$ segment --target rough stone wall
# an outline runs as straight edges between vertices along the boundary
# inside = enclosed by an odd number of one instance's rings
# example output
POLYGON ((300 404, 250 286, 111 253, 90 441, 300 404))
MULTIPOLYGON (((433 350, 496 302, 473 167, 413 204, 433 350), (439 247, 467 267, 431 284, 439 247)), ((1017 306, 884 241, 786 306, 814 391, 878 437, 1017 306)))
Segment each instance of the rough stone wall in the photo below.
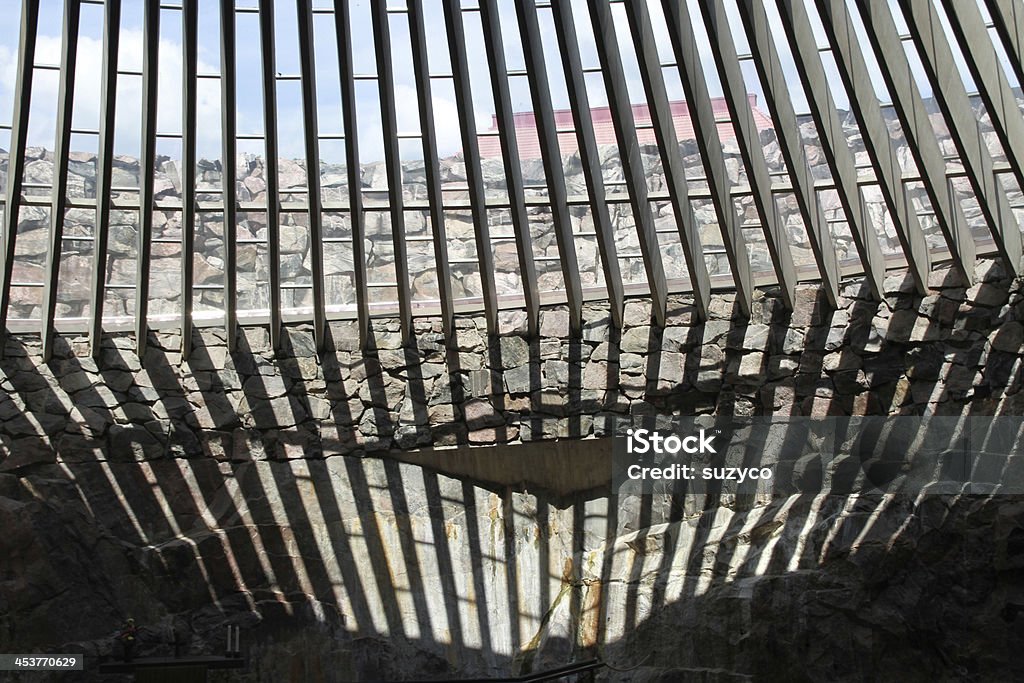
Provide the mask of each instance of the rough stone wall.
POLYGON ((88 357, 85 338, 61 338, 51 364, 40 364, 37 339, 12 336, 7 345, 0 403, 0 442, 18 463, 51 460, 56 452, 65 460, 140 460, 149 458, 210 456, 220 460, 279 459, 367 453, 430 446, 479 445, 609 435, 631 416, 714 413, 728 415, 956 414, 966 398, 975 410, 1017 410, 1024 297, 994 261, 980 264, 981 282, 967 290, 948 269, 933 272, 931 294, 915 298, 910 281, 901 272, 887 277, 885 302, 871 303, 860 283, 846 285, 839 308, 831 311, 815 285, 800 287, 792 314, 784 311, 778 298, 759 292, 749 322, 735 316, 732 294, 714 295, 707 322, 698 324, 686 297, 673 297, 664 330, 653 325, 648 301, 629 301, 622 333, 612 329, 607 308, 587 304, 582 339, 569 339, 567 311, 556 308, 542 311, 539 339, 527 339, 523 311, 501 312, 501 336, 488 338, 482 315, 457 318, 456 349, 445 349, 438 319, 418 319, 414 344, 403 348, 396 321, 378 321, 373 350, 360 352, 355 323, 331 322, 331 351, 318 358, 309 326, 287 326, 282 350, 274 356, 266 328, 245 328, 236 353, 228 354, 221 329, 201 329, 192 360, 181 363, 178 333, 153 333, 144 358, 136 357, 131 336, 106 339, 98 362, 88 357))
MULTIPOLYGON (((174 315, 180 311, 181 209, 181 198, 180 161, 161 155, 154 168, 154 196, 162 208, 154 211, 150 315, 174 315)), ((268 308, 270 299, 266 212, 241 211, 236 225, 238 306, 242 311, 268 308)), ((371 162, 361 167, 361 186, 366 198, 366 269, 371 283, 394 280, 393 227, 386 209, 387 181, 383 162, 371 162)), ((104 316, 133 316, 139 219, 137 210, 113 210, 105 275, 109 284, 129 286, 107 290, 104 316)), ((223 311, 224 225, 218 213, 199 213, 195 226, 195 285, 195 312, 223 311)), ((66 241, 62 248, 57 318, 87 317, 93 254, 91 241, 66 241)), ((41 282, 45 279, 50 207, 21 207, 14 282, 41 282)), ((305 211, 282 213, 279 243, 282 281, 310 285, 312 276, 312 246, 305 211)), ((540 291, 565 290, 550 207, 532 204, 528 209, 534 252, 540 291)), ((582 285, 603 289, 604 279, 592 218, 588 207, 575 205, 570 210, 582 285)), ((354 305, 353 253, 349 244, 334 243, 324 252, 324 282, 327 305, 354 305)), ((709 199, 692 202, 709 273, 727 276, 730 270, 715 212, 709 199)), ((437 300, 438 294, 433 250, 429 242, 409 242, 408 266, 414 300, 437 300)), ((665 199, 652 202, 656 227, 669 229, 660 238, 668 278, 686 278, 685 261, 670 203, 665 199)), ((811 246, 793 193, 781 193, 778 205, 796 265, 815 267, 811 246)), ((240 201, 266 206, 266 165, 261 157, 249 155, 238 158, 236 195, 240 201)), ((468 208, 445 210, 448 247, 451 259, 475 259, 477 253, 471 214, 468 208)), ((515 242, 496 240, 493 245, 497 294, 523 294, 515 242)), ((840 261, 857 262, 857 254, 835 190, 820 193, 822 211, 833 226, 833 245, 840 261)), ((902 249, 878 188, 867 186, 863 194, 884 254, 900 254, 902 249)), ((73 152, 69 163, 69 198, 95 198, 97 159, 94 153, 73 152)), ((459 154, 438 160, 447 206, 467 203, 465 160, 459 154)), ((641 252, 634 220, 627 202, 609 203, 614 240, 620 254, 641 252)), ((284 203, 304 203, 307 172, 304 160, 279 160, 280 199, 284 203)), ((54 169, 52 152, 36 146, 26 154, 25 182, 37 185, 26 192, 48 195, 54 169)), ((323 161, 320 166, 324 202, 343 202, 349 193, 345 165, 323 161)), ((198 163, 197 200, 220 203, 221 160, 203 160, 198 163)), ((799 131, 814 178, 826 180, 831 177, 813 124, 807 121, 799 131)), ((39 319, 41 302, 38 289, 17 287, 12 289, 10 319, 39 319)), ((424 162, 405 161, 401 191, 407 202, 423 201, 427 198, 424 162)), ((455 299, 482 296, 478 268, 457 264, 452 267, 452 292, 455 299)), ((642 145, 641 154, 649 191, 666 191, 661 158, 655 145, 642 145)), ((483 159, 482 171, 488 199, 508 198, 501 159, 483 159)), ((744 231, 754 272, 773 271, 761 228, 744 231)), ((587 188, 578 151, 561 158, 570 196, 586 196, 587 188)), ((139 160, 120 155, 113 161, 113 187, 139 187, 139 160)), ((546 197, 545 178, 541 159, 524 159, 521 167, 530 198, 546 197)), ((96 211, 77 207, 66 212, 66 236, 92 235, 96 211)), ((620 190, 623 173, 616 147, 600 147, 602 171, 610 189, 620 190)), ((350 240, 353 234, 347 211, 324 211, 324 237, 350 240)), ((747 182, 738 146, 727 139, 722 150, 731 186, 747 182)), ((770 170, 781 173, 786 168, 774 129, 765 129, 760 138, 770 170)), ((700 178, 705 173, 695 140, 679 143, 686 176, 700 178)), ((408 237, 431 236, 427 211, 406 211, 404 229, 408 237)), ((489 230, 497 237, 515 234, 507 208, 488 210, 489 230)), ((863 140, 852 115, 844 116, 844 132, 859 161, 868 162, 863 140)), ((645 282, 643 259, 629 258, 619 263, 625 283, 645 282)), ((285 310, 312 305, 309 289, 285 289, 281 294, 285 310)), ((980 238, 989 236, 977 202, 962 202, 967 220, 980 238)), ((913 172, 914 164, 893 116, 893 136, 904 172, 913 172)), ((751 226, 760 222, 750 195, 738 198, 741 221, 751 226)), ((934 221, 924 220, 921 226, 931 247, 942 248, 945 242, 934 221)), ((911 202, 919 212, 929 208, 922 189, 911 186, 911 202)), ((952 180, 961 201, 972 196, 966 178, 952 180)), ((945 154, 956 155, 951 139, 943 133, 938 141, 945 154)), ((999 151, 987 117, 981 119, 986 139, 999 151)), ((6 180, 6 154, 0 151, 0 191, 6 180)), ((394 289, 372 291, 382 302, 394 300, 394 289)), ((137 202, 137 192, 118 191, 114 197, 137 202)), ((1010 203, 1020 203, 1021 193, 1011 187, 1010 203)))
POLYGON ((902 273, 887 278, 885 302, 869 302, 860 283, 849 283, 837 310, 829 310, 816 287, 801 287, 793 313, 784 312, 772 293, 760 293, 750 321, 734 318, 731 295, 715 295, 709 320, 698 325, 685 298, 675 298, 666 328, 654 327, 646 302, 630 301, 622 333, 610 329, 607 310, 588 305, 583 339, 570 340, 564 310, 544 310, 540 339, 527 340, 522 312, 503 313, 501 336, 488 338, 478 316, 459 318, 458 349, 446 350, 435 320, 418 320, 415 346, 401 349, 396 324, 382 321, 373 351, 359 353, 353 326, 332 322, 333 351, 317 357, 308 328, 288 327, 284 351, 271 354, 265 328, 247 328, 240 349, 229 354, 217 331, 203 329, 193 360, 181 364, 174 334, 156 333, 144 358, 135 358, 129 337, 109 339, 98 362, 88 359, 85 339, 63 338, 51 363, 41 364, 37 341, 9 338, 0 379, 0 529, 0 651, 70 649, 97 657, 113 650, 110 634, 129 613, 147 627, 146 651, 166 651, 175 628, 193 652, 219 650, 225 623, 241 623, 254 680, 338 680, 493 674, 535 670, 598 654, 618 666, 641 665, 630 673, 604 671, 610 680, 654 680, 659 675, 718 680, 766 677, 860 680, 895 662, 909 680, 963 675, 1008 679, 1019 676, 1020 609, 1024 607, 1024 504, 1014 499, 793 498, 752 503, 727 496, 616 498, 603 483, 553 490, 526 476, 519 485, 445 472, 442 451, 434 451, 436 470, 391 458, 427 446, 459 446, 485 460, 498 454, 480 444, 519 443, 522 450, 577 446, 566 455, 588 465, 587 452, 634 417, 710 414, 1020 414, 1024 295, 994 262, 979 264, 979 284, 965 289, 947 270, 933 272, 929 296, 916 296, 902 273))

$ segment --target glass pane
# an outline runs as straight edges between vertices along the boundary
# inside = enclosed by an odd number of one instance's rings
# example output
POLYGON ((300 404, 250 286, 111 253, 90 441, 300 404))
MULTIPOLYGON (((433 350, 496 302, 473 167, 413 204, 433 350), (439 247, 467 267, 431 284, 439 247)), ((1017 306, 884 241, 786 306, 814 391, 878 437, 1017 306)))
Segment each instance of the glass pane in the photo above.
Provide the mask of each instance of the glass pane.
POLYGON ((553 217, 551 207, 531 207, 528 212, 529 225, 531 234, 534 257, 536 263, 539 291, 543 292, 554 291, 565 291, 565 285, 560 256, 554 230, 553 217))
POLYGON ((95 227, 95 212, 90 210, 72 209, 65 213, 64 239, 61 245, 60 265, 58 276, 56 318, 72 318, 88 316, 90 311, 89 300, 92 280, 94 245, 92 238, 95 227))

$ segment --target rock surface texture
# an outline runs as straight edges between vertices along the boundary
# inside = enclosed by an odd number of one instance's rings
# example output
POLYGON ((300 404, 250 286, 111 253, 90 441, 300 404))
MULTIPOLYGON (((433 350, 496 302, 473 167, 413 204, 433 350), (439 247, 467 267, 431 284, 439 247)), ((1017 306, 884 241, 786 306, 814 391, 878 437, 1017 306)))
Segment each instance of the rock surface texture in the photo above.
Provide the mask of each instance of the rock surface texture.
POLYGON ((622 671, 604 668, 597 677, 609 680, 866 680, 889 674, 901 680, 1010 680, 1024 675, 1018 654, 1024 643, 1024 501, 1009 497, 802 497, 750 501, 726 495, 618 499, 605 481, 567 471, 559 488, 527 475, 516 484, 488 476, 487 463, 541 448, 571 464, 641 417, 670 420, 673 415, 1020 415, 1024 293, 994 262, 981 262, 973 288, 937 269, 923 298, 901 272, 889 275, 884 302, 871 302, 860 282, 847 283, 839 306, 831 311, 816 286, 801 287, 792 313, 770 292, 759 292, 750 321, 737 318, 730 295, 715 295, 708 321, 698 322, 686 297, 673 298, 665 328, 655 326, 647 300, 629 300, 623 330, 612 330, 607 309, 588 304, 582 339, 569 338, 563 309, 544 309, 539 338, 527 339, 523 315, 503 312, 501 336, 488 337, 482 316, 458 317, 456 348, 445 348, 437 319, 418 319, 414 345, 402 348, 397 322, 379 321, 372 351, 359 351, 354 325, 331 322, 332 351, 316 356, 308 327, 288 326, 282 351, 272 354, 266 328, 246 327, 237 350, 229 353, 219 330, 199 329, 193 359, 182 364, 175 334, 153 333, 144 358, 134 356, 131 336, 109 338, 94 362, 83 338, 60 337, 54 360, 42 364, 37 339, 11 336, 0 364, 0 651, 84 651, 93 663, 115 650, 111 635, 127 615, 144 626, 143 651, 169 654, 174 632, 191 653, 221 652, 226 624, 238 624, 251 665, 246 680, 363 680, 466 677, 535 671, 598 655, 622 671), (445 454, 479 460, 474 477, 445 470, 445 454), (416 465, 417 453, 432 453, 436 468, 416 465))
MULTIPOLYGON (((413 301, 436 301, 439 295, 427 204, 426 170, 422 159, 402 162, 402 192, 406 207, 404 226, 392 226, 386 203, 388 187, 383 161, 362 164, 359 190, 364 196, 365 269, 371 284, 395 281, 394 229, 403 230, 409 240, 407 259, 413 301)), ((235 193, 242 209, 236 224, 238 308, 240 312, 269 309, 271 293, 268 243, 266 165, 261 155, 239 155, 235 193)), ((181 160, 160 155, 154 169, 155 206, 150 265, 149 316, 172 319, 181 312, 181 160)), ((280 276, 283 282, 311 287, 284 288, 281 303, 285 312, 312 306, 313 252, 306 206, 307 170, 304 160, 281 159, 279 166, 280 203, 291 208, 279 217, 280 276)), ((198 315, 224 312, 225 231, 221 215, 222 160, 198 161, 196 195, 202 209, 195 221, 194 310, 198 315)), ((336 240, 323 248, 325 304, 338 310, 355 305, 352 227, 347 201, 350 190, 345 165, 322 161, 323 237, 336 240)), ((454 299, 481 297, 480 267, 465 261, 477 259, 477 246, 466 186, 466 165, 461 153, 438 159, 454 299)), ((115 191, 120 207, 112 212, 105 268, 108 284, 103 315, 111 320, 134 316, 139 219, 137 191, 115 191)), ((56 312, 57 319, 77 319, 89 316, 89 284, 93 274, 92 241, 69 239, 95 233, 95 210, 79 206, 66 212, 56 312)), ((522 167, 538 289, 543 292, 565 290, 542 160, 524 157, 522 167)), ((601 170, 609 191, 608 209, 623 282, 641 286, 647 281, 643 259, 624 255, 641 253, 637 229, 624 189, 622 164, 616 146, 600 146, 601 170)), ((667 278, 689 277, 657 145, 643 144, 640 149, 667 278)), ((21 207, 13 281, 38 284, 45 280, 50 219, 48 202, 21 207)), ((497 295, 523 295, 513 220, 507 207, 487 210, 497 295)), ((573 240, 583 288, 605 291, 605 279, 590 207, 570 205, 573 240)), ((717 215, 707 198, 691 202, 709 273, 731 284, 730 267, 717 215)), ((777 205, 795 265, 817 272, 812 247, 793 192, 779 192, 777 205)), ((841 264, 859 265, 859 258, 836 191, 819 192, 820 207, 833 232, 831 243, 841 264)), ((743 193, 736 199, 754 273, 774 271, 752 196, 743 193)), ((878 186, 865 185, 862 192, 884 255, 902 255, 902 249, 878 186)), ((97 162, 95 153, 71 153, 68 195, 73 200, 95 199, 97 162)), ((25 192, 48 196, 54 168, 52 151, 29 147, 24 180, 40 185, 25 192)), ((814 126, 808 119, 798 128, 814 178, 826 182, 832 178, 814 126)), ((40 319, 42 299, 38 287, 12 287, 10 320, 40 319)), ((965 177, 950 181, 977 238, 990 238, 986 222, 965 177)), ((488 200, 507 201, 506 177, 500 158, 483 159, 481 170, 488 200)), ((587 196, 587 187, 578 151, 561 157, 569 196, 587 196)), ((138 188, 141 164, 134 158, 119 155, 113 161, 113 187, 138 188)), ((727 139, 722 149, 730 187, 747 183, 737 142, 727 139)), ((785 161, 773 128, 759 133, 770 172, 786 175, 785 161)), ((681 139, 680 151, 686 177, 696 179, 706 175, 695 139, 681 139)), ((843 114, 843 129, 859 163, 869 163, 863 140, 852 114, 843 114)), ((930 247, 944 250, 945 241, 935 221, 925 220, 921 226, 930 247)), ((915 211, 925 212, 931 207, 922 188, 908 184, 908 196, 915 211)), ((370 288, 372 304, 396 304, 396 287, 370 288)), ((916 169, 902 135, 893 135, 904 172, 916 169)), ((1000 144, 979 103, 979 126, 994 151, 1000 144)), ((943 131, 938 139, 944 152, 956 153, 950 137, 943 131)), ((6 184, 6 152, 0 150, 0 191, 6 184)), ((1011 186, 1009 203, 1021 204, 1021 193, 1011 186)))

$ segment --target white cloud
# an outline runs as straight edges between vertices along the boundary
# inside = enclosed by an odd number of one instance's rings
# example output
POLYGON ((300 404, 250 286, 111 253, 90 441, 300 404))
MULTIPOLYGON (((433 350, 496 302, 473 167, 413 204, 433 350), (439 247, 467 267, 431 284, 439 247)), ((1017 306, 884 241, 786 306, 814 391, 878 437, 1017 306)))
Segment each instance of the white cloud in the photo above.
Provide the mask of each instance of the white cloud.
MULTIPOLYGON (((100 105, 100 75, 102 71, 102 41, 84 36, 79 38, 74 97, 74 123, 76 128, 95 130, 99 123, 100 105)), ((161 133, 180 133, 182 97, 181 86, 182 56, 180 43, 161 39, 158 78, 158 128, 161 133)), ((54 144, 59 83, 56 72, 36 70, 33 81, 28 145, 51 148, 54 144)), ((120 76, 118 86, 116 119, 117 141, 120 153, 138 155, 141 136, 141 78, 134 76, 120 76)), ((202 154, 216 155, 220 138, 220 108, 216 80, 201 80, 197 92, 197 113, 200 124, 197 129, 197 145, 202 154), (217 125, 203 125, 211 121, 218 121, 217 125)), ((17 53, 13 50, 0 46, 0 105, 7 112, 12 111, 17 65, 17 53)), ((142 61, 143 36, 140 30, 124 31, 120 59, 125 68, 137 68, 142 61)), ((61 40, 59 36, 41 34, 37 39, 35 64, 55 64, 60 62, 61 40)), ((75 150, 93 150, 98 144, 98 138, 79 136, 75 141, 75 150)), ((198 67, 200 73, 218 72, 218 66, 200 61, 198 67)))
MULTIPOLYGON (((75 127, 94 129, 98 124, 102 43, 97 37, 83 36, 79 39, 78 68, 75 90, 75 127)), ((172 36, 160 41, 158 112, 158 129, 164 133, 181 131, 181 43, 172 36)), ((138 155, 141 136, 141 79, 134 75, 119 78, 116 120, 116 149, 121 154, 138 155)), ((53 148, 56 109, 59 81, 57 72, 38 70, 32 100, 29 144, 53 148)), ((199 156, 220 157, 220 85, 217 79, 199 80, 197 100, 198 121, 197 144, 199 156)), ((435 80, 432 99, 439 154, 446 156, 462 148, 453 89, 435 80)), ((302 157, 303 123, 299 101, 282 95, 279 99, 279 137, 282 157, 302 157)), ((400 131, 417 130, 416 93, 408 54, 403 52, 395 88, 400 131)), ((0 43, 0 119, 8 121, 12 110, 17 58, 13 27, 0 43)), ((261 83, 250 74, 250 82, 239 82, 238 128, 240 132, 262 131, 261 83)), ((552 98, 555 108, 572 107, 563 88, 553 86, 563 80, 550 10, 542 10, 541 26, 546 59, 553 87, 552 98)), ((645 101, 634 58, 631 35, 621 7, 614 8, 614 22, 619 50, 624 56, 627 85, 634 101, 645 101)), ((360 103, 360 154, 365 160, 382 156, 380 124, 375 97, 360 103)), ((481 131, 490 128, 493 113, 485 66, 480 58, 472 61, 476 125, 481 131)), ((586 4, 574 0, 573 7, 580 52, 587 66, 597 63, 597 49, 586 4)), ((721 95, 702 18, 695 0, 687 0, 712 97, 721 95)), ((140 26, 121 32, 120 60, 123 69, 140 69, 145 36, 140 26)), ((446 37, 437 17, 428 14, 430 58, 434 72, 447 70, 446 37)), ((59 27, 43 22, 37 44, 36 63, 58 63, 61 46, 60 36, 51 34, 59 27)), ((672 59, 664 16, 657 2, 650 3, 655 38, 664 59, 672 59)), ((603 106, 607 100, 599 74, 588 76, 590 106, 603 106)), ((518 32, 516 17, 503 6, 503 30, 513 53, 518 32)), ((373 62, 372 47, 364 34, 353 47, 360 65, 369 67, 373 62)), ((792 76, 794 102, 802 109, 803 100, 786 46, 781 50, 784 67, 792 76)), ((259 57, 258 40, 240 43, 240 65, 259 57)), ((96 137, 76 136, 74 149, 96 149, 96 137)), ((167 154, 180 155, 180 144, 162 139, 157 150, 167 154)), ((218 73, 214 49, 212 63, 200 60, 199 73, 218 73)), ((482 41, 475 21, 469 21, 474 46, 482 41)), ((773 7, 768 16, 773 23, 780 21, 773 7)), ((340 126, 321 124, 324 130, 339 131, 340 126)), ((754 92, 761 90, 754 77, 749 84, 754 92)), ((290 40, 288 31, 282 31, 278 41, 290 40)), ((327 78, 320 88, 337 88, 327 78)), ((678 87, 671 86, 670 78, 671 96, 679 98, 678 87)), ((916 68, 915 74, 922 85, 927 82, 916 68)), ((204 39, 215 46, 217 38, 204 39)), ((528 106, 528 98, 519 97, 528 106)))

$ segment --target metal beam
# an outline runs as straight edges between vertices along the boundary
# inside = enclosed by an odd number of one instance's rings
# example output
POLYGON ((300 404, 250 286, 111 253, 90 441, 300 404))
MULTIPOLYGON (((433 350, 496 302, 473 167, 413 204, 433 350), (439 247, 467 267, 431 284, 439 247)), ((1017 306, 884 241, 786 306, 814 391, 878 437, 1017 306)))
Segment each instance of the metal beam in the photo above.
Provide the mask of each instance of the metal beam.
POLYGON ((13 96, 14 107, 13 111, 4 214, 2 251, 3 255, 3 281, 0 287, 0 339, 6 339, 8 314, 10 305, 22 189, 24 179, 25 157, 33 80, 39 6, 39 0, 25 0, 22 5, 16 78, 13 96))
POLYGON ((73 98, 77 59, 77 51, 80 14, 80 0, 66 0, 64 7, 62 30, 62 42, 54 153, 54 179, 51 202, 50 228, 46 263, 47 277, 44 286, 42 321, 42 358, 47 362, 52 356, 55 331, 54 321, 57 298, 63 233, 67 203, 67 186, 73 110, 73 98))
POLYGON ((565 2, 553 2, 551 7, 561 60, 566 79, 568 101, 574 104, 571 109, 584 178, 589 190, 588 197, 610 305, 612 321, 615 327, 621 329, 624 310, 624 292, 615 238, 608 207, 601 164, 578 43, 571 5, 565 2))
POLYGON ((528 335, 535 336, 539 330, 539 314, 540 298, 529 221, 525 205, 525 194, 515 129, 515 120, 509 89, 508 76, 497 6, 494 0, 479 0, 481 20, 492 95, 496 110, 496 116, 509 202, 509 207, 517 251, 527 317, 528 335))
POLYGON ((1000 141, 1008 163, 1017 181, 1019 187, 1024 188, 1024 120, 1016 96, 1007 79, 980 11, 976 3, 944 0, 946 15, 960 46, 960 52, 966 63, 1000 141))
MULTIPOLYGON (((763 4, 749 0, 740 0, 738 7, 769 110, 775 123, 775 133, 795 191, 795 197, 821 277, 823 288, 830 303, 835 306, 838 298, 840 274, 831 233, 815 188, 815 181, 804 151, 804 145, 787 80, 772 36, 778 28, 770 23, 763 4)), ((885 264, 877 236, 858 189, 855 165, 842 133, 842 128, 830 100, 821 107, 812 99, 811 113, 820 137, 822 152, 836 181, 839 195, 865 274, 871 296, 876 300, 882 299, 885 264)))
MULTIPOLYGON (((803 0, 782 0, 779 6, 783 29, 792 49, 798 74, 806 92, 810 95, 811 115, 821 137, 821 149, 832 175, 836 178, 839 195, 857 245, 874 297, 882 291, 885 275, 885 263, 878 240, 878 234, 867 211, 867 206, 858 186, 856 164, 846 136, 836 103, 828 88, 828 79, 818 55, 817 44, 803 0)), ((914 284, 920 294, 926 293, 928 288, 928 246, 919 226, 908 240, 904 228, 897 219, 895 210, 891 208, 914 284)), ((784 94, 784 74, 780 71, 773 71, 784 94)), ((775 69, 780 69, 777 52, 772 61, 775 69)), ((762 10, 762 29, 767 28, 766 18, 762 10)), ((870 140, 865 140, 865 147, 870 145, 870 140)), ((902 196, 902 184, 897 189, 902 196)))
POLYGON ((145 41, 142 68, 142 133, 140 161, 139 226, 137 250, 136 298, 135 315, 136 352, 140 357, 144 355, 148 336, 149 277, 154 216, 154 197, 158 94, 158 65, 160 34, 160 0, 145 0, 144 13, 144 31, 145 41))
POLYGON ((427 198, 433 236, 433 247, 437 271, 438 288, 443 330, 449 347, 455 343, 454 309, 444 213, 433 106, 422 0, 409 0, 410 42, 417 93, 417 102, 424 159, 427 198))
POLYGON ((198 3, 186 1, 182 3, 182 46, 183 54, 182 89, 183 117, 182 122, 182 166, 181 170, 182 192, 182 221, 181 242, 182 246, 181 295, 181 355, 183 361, 187 361, 191 355, 193 320, 193 298, 196 219, 196 161, 197 113, 198 3))
POLYGON ((730 190, 732 184, 726 166, 714 110, 700 56, 701 44, 696 37, 687 3, 674 0, 663 0, 663 7, 668 31, 695 135, 695 140, 703 166, 711 200, 719 225, 734 282, 746 277, 753 279, 741 223, 730 190))
POLYGON ((992 22, 1003 45, 1012 69, 1016 75, 1018 83, 1024 88, 1024 5, 1018 0, 987 0, 987 6, 992 22))
POLYGON ((700 0, 699 4, 710 39, 710 45, 745 167, 755 206, 763 222, 766 242, 778 279, 784 306, 792 309, 797 278, 787 234, 771 192, 772 181, 748 97, 738 56, 733 40, 725 5, 718 0, 700 0))
POLYGON ((582 288, 575 243, 567 201, 568 199, 557 129, 551 97, 541 31, 538 19, 535 0, 523 0, 516 3, 518 22, 522 38, 525 63, 537 128, 548 193, 552 203, 553 226, 558 247, 570 316, 570 330, 573 335, 581 334, 582 328, 582 288))
POLYGON ((661 252, 649 203, 646 177, 632 114, 632 106, 627 88, 609 0, 596 0, 588 4, 602 72, 622 164, 645 266, 655 319, 659 326, 664 326, 667 306, 667 285, 661 252))
POLYGON ((280 349, 281 335, 280 228, 280 211, 276 76, 274 10, 274 0, 260 0, 259 12, 264 125, 266 191, 267 195, 267 222, 270 301, 270 339, 272 348, 275 352, 280 349))
MULTIPOLYGON (((927 111, 893 20, 888 4, 857 0, 869 42, 879 64, 886 66, 878 71, 885 82, 904 133, 908 147, 919 169, 936 218, 957 268, 968 282, 973 282, 976 247, 964 213, 945 176, 945 162, 927 111)), ((823 16, 834 15, 848 11, 845 0, 817 0, 828 7, 823 16)), ((859 41, 855 34, 851 34, 851 41, 859 41)))
POLYGON ((236 34, 234 0, 220 0, 221 53, 221 80, 222 152, 222 189, 225 262, 224 283, 224 303, 226 340, 229 352, 235 351, 237 339, 237 226, 237 214, 238 204, 236 191, 237 173, 237 119, 236 34))
POLYGON ((361 189, 362 183, 358 147, 358 134, 355 85, 352 61, 351 28, 348 2, 344 0, 334 0, 334 10, 339 66, 341 100, 346 153, 346 169, 349 194, 349 208, 352 231, 353 266, 360 345, 365 349, 371 341, 366 265, 365 238, 365 222, 361 189))
POLYGON ((411 341, 413 333, 410 282, 408 267, 408 255, 404 224, 402 173, 395 97, 389 19, 386 0, 372 0, 370 4, 377 71, 377 78, 384 148, 385 169, 389 190, 389 203, 400 326, 402 337, 405 342, 411 341))
MULTIPOLYGON (((924 292, 931 267, 931 256, 919 218, 908 198, 896 149, 875 92, 873 78, 858 44, 847 10, 837 5, 833 14, 823 16, 825 33, 835 60, 841 83, 848 95, 849 106, 857 121, 866 151, 871 161, 882 195, 919 292, 924 292)), ((798 72, 818 104, 818 110, 823 112, 824 97, 835 108, 834 101, 826 94, 828 77, 821 62, 804 0, 783 0, 780 4, 785 29, 789 35, 798 72)), ((845 134, 834 142, 832 150, 839 150, 845 143, 845 134)), ((834 125, 829 123, 818 130, 829 129, 834 125)))
POLYGON ((304 122, 304 137, 306 160, 308 213, 309 219, 311 266, 312 280, 314 340, 317 350, 324 350, 327 333, 326 308, 324 286, 322 195, 321 191, 319 133, 317 115, 316 74, 314 59, 314 33, 312 11, 308 0, 296 0, 302 92, 302 103, 304 122))
POLYGON ((899 1, 905 16, 912 25, 911 38, 921 55, 923 68, 932 86, 933 95, 947 123, 950 136, 967 171, 967 176, 997 247, 1013 274, 1020 273, 1022 250, 1021 233, 1003 187, 993 171, 992 160, 948 41, 935 5, 929 0, 899 1))
POLYGON ((487 327, 490 334, 498 334, 498 312, 492 250, 487 222, 486 199, 482 177, 473 103, 469 77, 468 57, 465 45, 465 37, 460 0, 444 0, 443 5, 459 122, 474 229, 487 327))
MULTIPOLYGON (((679 143, 664 81, 659 53, 648 10, 644 2, 629 2, 624 5, 639 66, 641 79, 648 101, 648 108, 654 130, 676 224, 694 295, 695 306, 699 318, 706 318, 710 292, 710 278, 688 190, 685 172, 679 150, 679 143)), ((750 263, 745 259, 737 262, 740 268, 734 272, 737 292, 736 300, 743 315, 749 317, 753 295, 750 263)))
POLYGON ((93 275, 90 297, 90 318, 89 339, 91 355, 95 358, 99 356, 102 334, 102 320, 105 296, 107 249, 110 223, 112 164, 114 151, 118 60, 120 29, 121 0, 110 0, 105 4, 103 34, 103 49, 100 92, 98 173, 96 187, 97 206, 93 247, 93 275))

